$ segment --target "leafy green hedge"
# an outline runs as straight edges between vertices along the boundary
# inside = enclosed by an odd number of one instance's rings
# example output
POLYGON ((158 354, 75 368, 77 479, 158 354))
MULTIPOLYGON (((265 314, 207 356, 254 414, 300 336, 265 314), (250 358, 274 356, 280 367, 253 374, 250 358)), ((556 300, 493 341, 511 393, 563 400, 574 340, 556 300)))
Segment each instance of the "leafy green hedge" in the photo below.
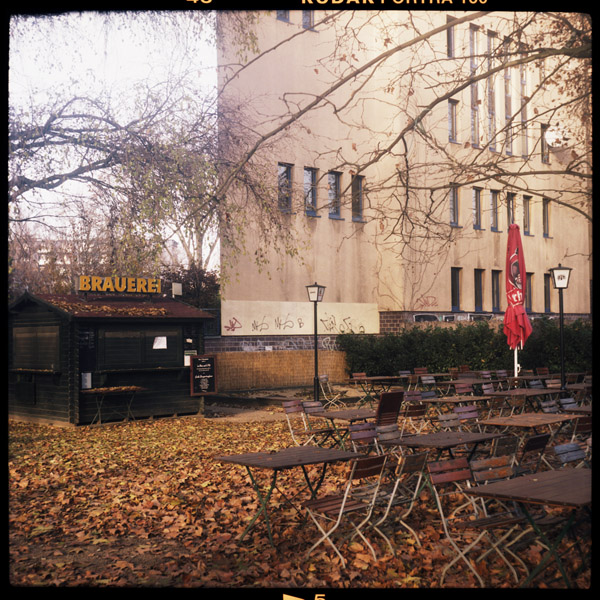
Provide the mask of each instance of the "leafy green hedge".
MULTIPOLYGON (((514 352, 509 349, 502 328, 491 327, 485 320, 466 325, 460 324, 453 328, 430 326, 426 328, 408 328, 400 334, 371 335, 363 334, 344 334, 337 337, 338 348, 346 352, 348 372, 365 372, 369 375, 387 375, 396 373, 400 370, 412 370, 416 367, 427 367, 430 372, 447 372, 449 368, 467 364, 474 370, 513 369, 514 352)), ((519 363, 524 370, 547 366, 551 372, 560 372, 560 331, 558 320, 537 319, 532 322, 533 331, 524 348, 518 352, 519 363)), ((564 325, 565 371, 590 371, 592 367, 592 322, 578 320, 564 325)))

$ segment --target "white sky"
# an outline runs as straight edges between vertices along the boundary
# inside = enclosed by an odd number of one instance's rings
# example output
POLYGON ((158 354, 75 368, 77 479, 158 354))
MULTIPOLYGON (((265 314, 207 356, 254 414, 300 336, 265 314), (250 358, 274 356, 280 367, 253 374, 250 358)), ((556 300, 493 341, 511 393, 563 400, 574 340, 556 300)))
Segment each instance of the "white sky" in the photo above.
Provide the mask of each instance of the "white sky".
MULTIPOLYGON (((15 35, 12 21, 9 43, 9 104, 24 109, 33 105, 45 105, 58 93, 63 99, 75 96, 110 96, 124 121, 135 115, 135 85, 146 80, 161 83, 191 68, 197 94, 216 88, 216 50, 202 40, 188 18, 189 14, 169 12, 168 17, 161 21, 159 16, 155 35, 137 27, 131 13, 111 13, 108 27, 104 13, 89 11, 85 12, 20 17, 27 21, 15 35), (184 44, 189 44, 192 50, 186 55, 193 58, 192 63, 186 56, 184 44), (173 17, 182 15, 182 19, 173 26, 173 17)), ((70 189, 80 189, 78 184, 70 184, 59 187, 55 193, 38 192, 42 204, 31 204, 34 215, 44 214, 50 206, 55 206, 49 212, 54 215, 63 212, 58 205, 70 189)), ((43 218, 45 222, 57 225, 55 219, 43 218)))
MULTIPOLYGON (((39 94, 42 90, 67 89, 73 93, 88 93, 108 90, 123 92, 131 91, 136 81, 148 79, 159 81, 166 79, 169 70, 190 67, 185 61, 181 42, 176 40, 169 20, 159 24, 156 38, 147 35, 135 26, 134 21, 128 13, 112 13, 110 30, 106 25, 103 13, 91 12, 25 17, 31 21, 31 31, 25 36, 11 36, 9 48, 9 97, 11 102, 22 101, 31 94, 39 94)), ((195 45, 194 67, 197 71, 199 83, 216 85, 215 73, 216 53, 193 34, 183 19, 177 33, 195 45)))

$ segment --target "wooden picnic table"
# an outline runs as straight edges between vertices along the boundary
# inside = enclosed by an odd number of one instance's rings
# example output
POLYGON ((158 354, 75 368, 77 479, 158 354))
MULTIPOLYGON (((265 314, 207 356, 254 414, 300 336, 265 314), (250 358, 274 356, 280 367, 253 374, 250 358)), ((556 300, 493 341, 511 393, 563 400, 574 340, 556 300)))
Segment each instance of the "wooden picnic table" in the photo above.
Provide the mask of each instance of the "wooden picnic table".
POLYGON ((556 549, 572 525, 578 510, 589 509, 591 520, 591 493, 592 471, 586 468, 577 469, 567 468, 535 473, 464 489, 466 495, 517 502, 536 534, 548 551, 536 567, 521 584, 522 587, 528 585, 544 570, 551 559, 555 559, 567 587, 572 585, 556 549), (541 505, 571 509, 563 527, 551 541, 539 527, 530 511, 530 505, 541 505))
POLYGON ((580 413, 584 415, 591 415, 592 413, 592 409, 591 405, 588 405, 584 406, 580 406, 568 408, 562 408, 561 410, 565 413, 580 413))
POLYGON ((527 404, 535 411, 537 411, 538 407, 536 403, 532 402, 532 399, 538 397, 555 395, 561 390, 541 388, 513 388, 506 390, 498 390, 494 392, 490 392, 486 395, 493 397, 504 398, 507 403, 508 407, 514 410, 515 406, 510 404, 510 400, 524 399, 523 410, 527 404))
MULTIPOLYGON (((215 461, 240 465, 245 467, 260 503, 260 508, 252 518, 242 534, 239 541, 243 540, 246 535, 252 528, 260 515, 264 515, 269 541, 275 547, 271 530, 271 524, 268 511, 269 502, 273 492, 277 487, 277 478, 280 471, 301 468, 312 500, 316 494, 325 477, 327 465, 336 462, 344 462, 359 457, 356 453, 333 448, 324 448, 317 446, 300 446, 269 452, 254 452, 242 454, 218 456, 214 457, 215 461), (263 493, 254 473, 257 470, 272 470, 271 482, 265 494, 263 493), (316 482, 312 482, 306 469, 310 465, 322 465, 321 473, 316 482)), ((287 503, 294 506, 290 499, 280 490, 287 503)))
POLYGON ((436 448, 438 451, 438 458, 444 450, 448 450, 450 455, 453 456, 452 449, 461 445, 474 445, 469 456, 469 461, 480 443, 490 441, 503 435, 499 433, 487 433, 456 431, 440 431, 435 433, 411 435, 404 436, 398 439, 398 445, 406 446, 412 448, 436 448))
POLYGON ((351 424, 357 421, 365 421, 376 418, 376 412, 374 409, 366 408, 349 408, 345 409, 333 410, 314 413, 316 416, 325 418, 331 421, 332 426, 335 430, 336 438, 339 442, 341 448, 345 450, 345 440, 349 433, 348 430, 342 431, 337 427, 336 421, 343 421, 351 424))
POLYGON ((123 417, 127 420, 136 420, 131 410, 131 406, 136 394, 141 391, 145 391, 147 388, 136 386, 114 386, 110 387, 100 387, 80 390, 81 394, 89 395, 93 396, 96 402, 96 413, 90 424, 91 427, 97 420, 98 424, 102 424, 102 410, 106 396, 125 396, 125 412, 117 411, 117 414, 123 417))
POLYGON ((534 412, 536 413, 527 412, 505 417, 493 417, 480 421, 482 425, 512 426, 516 427, 535 428, 540 426, 561 423, 577 418, 582 415, 573 414, 553 413, 534 412))
POLYGON ((375 418, 377 412, 373 409, 365 408, 348 408, 346 409, 332 410, 315 413, 317 416, 324 417, 333 421, 338 420, 349 422, 351 423, 357 421, 375 418))
POLYGON ((505 417, 493 417, 480 421, 480 426, 496 426, 506 428, 511 427, 526 428, 533 429, 534 433, 538 433, 539 427, 549 427, 553 438, 557 435, 562 427, 567 422, 582 416, 582 414, 548 413, 539 412, 533 413, 526 412, 505 417), (552 431, 552 425, 558 425, 556 431, 552 431))
POLYGON ((377 395, 383 392, 389 391, 391 387, 398 384, 403 379, 407 379, 413 375, 408 374, 402 374, 404 375, 386 376, 353 376, 349 381, 350 384, 359 384, 364 394, 364 395, 359 401, 359 406, 369 403, 370 404, 375 400, 377 395))

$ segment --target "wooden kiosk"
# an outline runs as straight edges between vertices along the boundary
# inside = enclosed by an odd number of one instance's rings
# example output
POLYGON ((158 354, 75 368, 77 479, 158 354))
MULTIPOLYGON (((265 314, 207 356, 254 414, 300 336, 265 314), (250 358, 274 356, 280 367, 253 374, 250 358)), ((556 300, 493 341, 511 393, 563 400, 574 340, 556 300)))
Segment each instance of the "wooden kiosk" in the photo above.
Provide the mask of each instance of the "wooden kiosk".
POLYGON ((162 294, 160 279, 80 277, 80 294, 56 295, 26 293, 9 306, 9 417, 68 425, 81 425, 131 419, 198 413, 202 408, 202 398, 190 392, 190 357, 203 354, 203 322, 214 317, 206 312, 162 294))

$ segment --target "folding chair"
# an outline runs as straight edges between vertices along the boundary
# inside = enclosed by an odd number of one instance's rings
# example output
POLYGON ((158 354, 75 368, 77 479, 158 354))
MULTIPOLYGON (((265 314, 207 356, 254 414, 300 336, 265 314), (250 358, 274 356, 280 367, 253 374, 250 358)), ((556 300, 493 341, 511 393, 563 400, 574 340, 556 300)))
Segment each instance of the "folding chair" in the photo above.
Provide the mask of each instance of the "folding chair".
POLYGON ((549 369, 548 367, 539 367, 537 368, 536 369, 536 373, 538 376, 543 375, 548 375, 550 374, 549 369))
POLYGON ((346 405, 340 398, 345 394, 341 393, 335 393, 331 387, 328 375, 319 375, 319 385, 324 401, 323 405, 325 409, 334 408, 345 408, 346 405))
POLYGON ((311 500, 305 503, 304 507, 322 535, 311 547, 307 553, 307 557, 316 548, 325 541, 329 543, 340 559, 343 567, 347 564, 338 547, 349 535, 345 536, 335 544, 333 540, 333 534, 346 523, 352 526, 351 534, 359 535, 365 543, 376 560, 376 554, 370 542, 361 531, 368 523, 372 515, 377 498, 387 458, 386 455, 360 457, 352 461, 347 481, 343 492, 311 500))
MULTIPOLYGON (((510 409, 510 415, 514 410, 514 408, 507 406, 503 397, 491 397, 487 399, 485 404, 487 408, 487 417, 490 418, 495 415, 498 416, 503 416, 503 412, 510 409)), ((482 383, 482 394, 485 396, 496 391, 494 384, 490 382, 490 383, 482 383)))
POLYGON ((402 439, 401 433, 397 423, 392 424, 377 426, 375 426, 377 437, 377 447, 381 453, 386 452, 395 457, 404 455, 404 448, 400 443, 402 439))
POLYGON ((548 400, 542 400, 539 404, 542 412, 552 414, 559 413, 559 403, 554 399, 550 399, 548 400))
POLYGON ((495 371, 496 377, 499 381, 498 386, 499 389, 507 389, 509 388, 508 381, 508 371, 506 370, 497 370, 495 371))
POLYGON ((577 463, 574 468, 580 468, 582 467, 591 468, 591 466, 588 462, 585 450, 577 443, 568 443, 554 446, 553 449, 555 456, 559 462, 561 467, 571 463, 577 463))
POLYGON ((469 431, 475 430, 480 431, 479 420, 479 411, 476 405, 468 405, 464 406, 456 406, 453 410, 454 414, 459 418, 460 422, 459 429, 469 431))
POLYGON ((561 410, 564 411, 567 409, 577 408, 579 406, 578 405, 575 399, 571 397, 567 398, 563 398, 559 399, 559 402, 561 410))
POLYGON ((419 403, 420 404, 411 403, 403 407, 400 413, 400 417, 402 418, 402 425, 400 431, 401 436, 406 434, 404 432, 419 434, 425 427, 427 423, 427 405, 419 403))
POLYGON ((396 464, 394 481, 389 485, 381 487, 376 504, 376 509, 382 509, 382 514, 377 514, 370 525, 385 541, 393 555, 395 551, 386 535, 382 532, 382 527, 390 516, 411 533, 418 546, 422 546, 417 533, 407 524, 405 520, 411 512, 417 499, 422 491, 421 485, 427 465, 428 451, 418 453, 408 454, 402 457, 396 464), (401 506, 402 510, 399 515, 396 508, 401 506))
POLYGON ((417 374, 409 374, 407 377, 407 390, 417 390, 419 387, 419 375, 417 374))
POLYGON ((439 584, 442 585, 447 572, 453 565, 462 560, 478 581, 481 587, 485 586, 484 581, 466 555, 473 550, 484 540, 491 546, 486 555, 493 550, 509 568, 516 582, 520 580, 513 566, 505 556, 505 552, 509 554, 522 565, 522 561, 510 550, 504 550, 504 542, 517 524, 524 520, 523 516, 503 507, 502 511, 490 516, 484 507, 471 498, 457 509, 453 510, 456 501, 464 498, 461 492, 473 482, 472 471, 466 458, 429 462, 428 467, 430 481, 446 539, 451 543, 456 555, 442 570, 439 584), (498 541, 492 530, 498 528, 506 530, 498 541), (462 518, 453 518, 459 510, 466 513, 462 518), (465 542, 462 549, 459 545, 461 541, 465 542), (474 540, 473 529, 477 533, 474 540))
POLYGON ((592 415, 586 416, 588 415, 576 418, 575 423, 573 429, 573 433, 571 439, 571 443, 578 439, 582 441, 586 440, 591 437, 592 433, 592 415))
POLYGON ((509 457, 511 466, 515 464, 516 456, 519 447, 520 441, 519 437, 515 435, 507 435, 494 439, 492 447, 492 456, 496 457, 503 456, 509 457))
POLYGON ((545 449, 551 436, 550 433, 531 435, 525 441, 519 453, 519 457, 515 459, 515 474, 520 475, 537 472, 541 463, 545 449))
POLYGON ((375 425, 385 425, 397 423, 400 410, 404 396, 404 391, 393 391, 391 392, 382 392, 376 410, 375 425))
POLYGON ((353 451, 359 453, 368 454, 372 451, 380 454, 377 439, 377 433, 375 423, 371 422, 364 422, 360 423, 353 423, 348 426, 349 437, 352 445, 353 451))
POLYGON ((528 387, 536 389, 541 389, 545 388, 544 383, 540 380, 535 379, 537 380, 530 380, 528 386, 528 387))
POLYGON ((458 415, 453 411, 449 413, 443 413, 439 414, 431 420, 432 425, 436 431, 447 431, 458 430, 461 424, 459 415, 458 415))
POLYGON ((553 379, 549 380, 546 380, 545 385, 546 388, 556 390, 556 394, 555 399, 557 400, 559 397, 562 390, 562 383, 560 379, 553 379))
POLYGON ((421 382, 422 390, 437 390, 437 383, 433 375, 421 375, 420 378, 421 382))
POLYGON ((330 427, 322 428, 311 427, 303 403, 301 399, 284 400, 282 403, 288 426, 293 442, 299 446, 304 446, 313 443, 320 446, 331 440, 331 445, 338 444, 335 435, 335 430, 330 427))
POLYGON ((458 381, 453 384, 454 390, 456 395, 470 395, 470 396, 474 395, 474 390, 472 385, 458 381))

